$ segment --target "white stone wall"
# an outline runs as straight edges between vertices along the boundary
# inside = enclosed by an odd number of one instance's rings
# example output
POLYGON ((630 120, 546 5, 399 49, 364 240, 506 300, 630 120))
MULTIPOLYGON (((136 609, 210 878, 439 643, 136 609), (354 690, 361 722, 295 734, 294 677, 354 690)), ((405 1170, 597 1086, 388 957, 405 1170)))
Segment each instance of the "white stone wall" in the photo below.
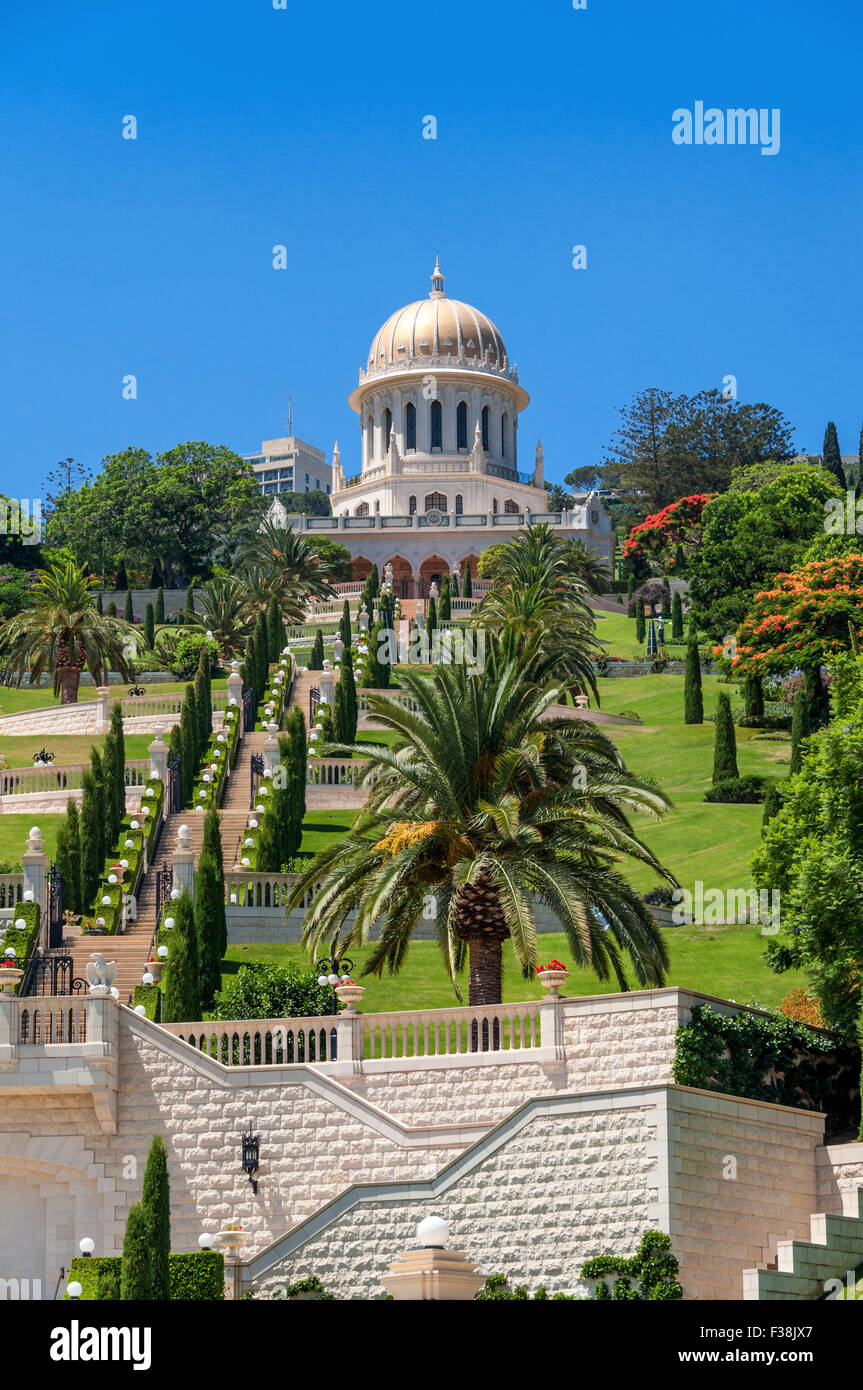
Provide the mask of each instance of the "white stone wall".
POLYGON ((863 1187, 863 1143, 855 1141, 839 1144, 833 1144, 820 1149, 818 1153, 817 1187, 818 1195, 817 1210, 837 1215, 858 1216, 858 1193, 863 1187))

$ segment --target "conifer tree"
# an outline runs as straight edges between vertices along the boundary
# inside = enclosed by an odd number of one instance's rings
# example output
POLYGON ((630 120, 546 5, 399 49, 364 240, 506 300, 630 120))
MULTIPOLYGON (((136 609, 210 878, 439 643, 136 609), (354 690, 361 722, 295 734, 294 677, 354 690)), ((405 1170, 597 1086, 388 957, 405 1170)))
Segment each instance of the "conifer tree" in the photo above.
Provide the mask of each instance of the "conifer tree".
POLYGON ((670 618, 672 614, 671 606, 670 591, 666 590, 663 594, 661 605, 661 616, 664 618, 670 618))
POLYGON ((157 593, 155 611, 155 623, 160 626, 165 624, 166 619, 165 614, 164 587, 160 586, 157 593))
POLYGON ((194 589, 190 581, 190 583, 186 591, 185 610, 185 616, 184 620, 186 624, 192 624, 196 622, 196 613, 194 605, 194 589))
POLYGON ((152 651, 155 643, 155 612, 152 602, 147 602, 145 610, 144 624, 143 628, 145 640, 149 649, 152 651))
POLYGON ((821 727, 829 719, 829 698, 821 676, 819 666, 807 666, 804 671, 807 710, 810 734, 821 727))
POLYGON ((121 1268, 117 1263, 100 1265, 95 1296, 97 1301, 118 1301, 121 1297, 121 1268))
MULTIPOLYGON (((224 905, 224 878, 212 853, 202 851, 198 861, 195 878, 194 916, 199 955, 198 968, 201 1006, 205 1009, 211 1007, 214 996, 221 984, 222 937, 221 922, 224 905)), ((266 868, 276 871, 282 866, 278 864, 266 868)))
POLYGON ((161 1135, 155 1134, 152 1140, 148 1155, 143 1182, 141 1205, 143 1209, 148 1235, 150 1255, 151 1287, 150 1297, 154 1300, 170 1300, 171 1292, 169 1260, 171 1240, 170 1213, 170 1191, 166 1149, 161 1135))
POLYGON ((644 611, 644 605, 640 600, 636 600, 635 618, 636 620, 636 641, 640 644, 644 643, 646 636, 646 625, 644 611))
POLYGON ((194 911, 189 894, 185 891, 172 908, 176 925, 170 933, 169 954, 166 964, 167 979, 164 990, 163 1014, 165 1022, 182 1022, 199 1021, 200 1015, 199 952, 194 911))
POLYGON ((823 466, 834 475, 843 493, 846 488, 846 481, 835 423, 831 421, 827 425, 824 438, 823 451, 823 466))
POLYGON ((256 706, 258 702, 256 690, 257 672, 257 657, 255 647, 255 636, 253 631, 246 641, 245 658, 242 669, 244 687, 252 690, 256 706))
POLYGON ((183 804, 188 806, 191 800, 198 767, 197 733, 197 715, 193 687, 187 684, 180 722, 181 748, 181 783, 183 804))
POLYGON ((351 626, 349 602, 345 598, 339 629, 339 636, 346 649, 350 648, 352 635, 351 626))
POLYGON ((77 803, 70 797, 67 802, 66 814, 58 830, 55 861, 63 877, 63 899, 65 908, 72 913, 79 914, 83 911, 83 904, 81 900, 81 852, 79 815, 77 803))
MULTIPOLYGON (((220 878, 224 883, 224 871, 223 854, 220 830, 220 815, 218 809, 212 806, 205 816, 202 846, 202 854, 209 854, 216 865, 220 878)), ((227 936, 226 913, 223 892, 217 911, 219 959, 223 958, 227 949, 227 936)))
POLYGON ((633 597, 635 583, 633 574, 630 572, 627 579, 627 600, 631 601, 633 597))
POLYGON ((102 749, 102 786, 103 846, 106 855, 113 849, 115 837, 114 830, 119 804, 119 794, 116 784, 116 770, 114 746, 115 740, 113 729, 109 729, 102 749))
POLYGON ((209 737, 207 714, 207 678, 201 662, 199 665, 194 681, 195 704, 197 737, 197 743, 199 754, 206 748, 209 737))
POLYGON ((700 657, 699 655, 697 633, 694 625, 690 623, 686 654, 684 704, 684 723, 689 724, 703 724, 703 704, 700 657))
POLYGON ((460 597, 460 589, 458 572, 454 569, 451 578, 451 594, 452 598, 456 598, 460 597))
POLYGON ((439 627, 438 620, 437 607, 435 599, 432 595, 428 601, 425 626, 429 636, 429 640, 430 644, 433 631, 439 627))
POLYGON ((440 595, 439 616, 442 621, 447 621, 451 619, 451 595, 449 575, 445 574, 441 582, 440 595))
POLYGON ((324 648, 322 632, 318 627, 315 637, 309 664, 309 670, 322 670, 324 659, 324 648))
POLYGON ((671 617, 672 627, 672 641, 681 643, 684 639, 684 628, 682 602, 680 592, 676 589, 673 596, 671 617))
POLYGON ((269 663, 277 665, 284 645, 285 632, 278 600, 274 594, 270 600, 267 613, 268 647, 269 663))
POLYGON ((267 687, 269 662, 268 657, 269 640, 268 636, 266 616, 264 612, 260 611, 257 618, 254 634, 255 640, 256 672, 256 704, 260 702, 267 687))
POLYGON ((82 776, 82 786, 83 790, 80 821, 80 846, 81 854, 80 883, 81 905, 82 911, 87 912, 93 905, 97 888, 101 877, 104 857, 101 852, 101 843, 103 828, 100 795, 92 770, 87 769, 82 776))
POLYGON ((778 784, 774 780, 766 788, 764 797, 761 828, 762 836, 770 821, 777 813, 781 805, 781 798, 778 784))
POLYGON ((723 691, 719 693, 715 729, 714 745, 713 784, 739 778, 736 754, 736 737, 728 693, 723 691))
POLYGON ((336 689, 336 704, 335 737, 339 743, 353 744, 356 740, 358 708, 355 680, 351 661, 343 661, 336 689))
POLYGON ((764 713, 763 687, 761 677, 754 674, 750 674, 745 677, 744 684, 744 698, 745 716, 750 717, 761 717, 764 713))
POLYGON ((117 614, 117 609, 115 601, 111 600, 108 607, 108 616, 116 618, 117 614))
POLYGON ((96 593, 96 608, 99 615, 103 615, 103 601, 101 589, 96 593))
POLYGON ((91 746, 90 757, 90 764, 95 786, 99 816, 99 831, 97 839, 97 847, 101 871, 102 862, 108 850, 106 843, 106 830, 104 809, 106 793, 105 768, 100 752, 97 748, 91 746))
POLYGON ((464 597, 469 598, 473 596, 471 573, 470 565, 467 561, 465 564, 464 591, 464 597))
POLYGON ((148 1301, 153 1297, 151 1255, 148 1224, 142 1203, 135 1203, 130 1209, 127 1216, 121 1262, 121 1299, 128 1301, 148 1301))
POLYGON ((805 689, 802 685, 796 693, 793 705, 791 735, 791 755, 789 771, 792 776, 801 770, 803 756, 803 743, 810 735, 811 731, 807 698, 805 689))
POLYGON ((126 761, 122 709, 120 701, 114 701, 111 708, 110 727, 113 735, 114 781, 114 819, 111 840, 112 845, 118 836, 126 810, 126 798, 125 767, 126 761))
POLYGON ((127 589, 124 612, 124 617, 126 622, 130 623, 134 623, 134 617, 132 593, 131 589, 127 589))
POLYGON ((115 586, 115 590, 119 591, 128 590, 129 583, 124 559, 121 559, 120 564, 116 573, 115 586))

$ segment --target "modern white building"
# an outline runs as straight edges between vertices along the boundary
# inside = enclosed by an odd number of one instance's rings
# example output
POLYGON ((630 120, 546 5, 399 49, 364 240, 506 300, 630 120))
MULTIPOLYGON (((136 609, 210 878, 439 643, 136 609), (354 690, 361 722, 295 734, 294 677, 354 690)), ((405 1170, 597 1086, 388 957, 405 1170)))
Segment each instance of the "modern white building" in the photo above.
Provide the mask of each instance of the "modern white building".
POLYGON ((541 446, 538 439, 531 468, 518 470, 519 419, 530 400, 496 326, 482 311, 446 295, 439 260, 431 275, 431 294, 393 313, 375 335, 349 403, 360 419, 362 447, 361 473, 346 480, 337 443, 332 459, 332 517, 293 516, 291 524, 302 530, 331 533, 353 553, 355 579, 392 562, 396 592, 405 597, 421 596, 446 571, 470 569, 474 578, 481 551, 512 536, 526 525, 544 521, 583 541, 611 567, 614 545, 611 522, 595 492, 569 511, 548 513, 541 446))
POLYGON ((305 492, 318 490, 329 494, 331 490, 331 470, 326 461, 324 453, 295 436, 262 441, 260 454, 243 456, 246 463, 250 464, 264 495, 275 495, 282 492, 305 492))

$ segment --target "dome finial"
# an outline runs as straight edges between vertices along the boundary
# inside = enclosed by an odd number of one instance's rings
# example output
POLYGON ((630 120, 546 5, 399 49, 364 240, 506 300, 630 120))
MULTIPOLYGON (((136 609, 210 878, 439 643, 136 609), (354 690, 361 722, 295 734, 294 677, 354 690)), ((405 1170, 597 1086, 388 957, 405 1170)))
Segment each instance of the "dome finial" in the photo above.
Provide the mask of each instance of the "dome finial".
POLYGON ((433 287, 429 297, 445 297, 444 282, 445 278, 441 270, 439 260, 439 255, 436 254, 435 268, 431 277, 433 287))

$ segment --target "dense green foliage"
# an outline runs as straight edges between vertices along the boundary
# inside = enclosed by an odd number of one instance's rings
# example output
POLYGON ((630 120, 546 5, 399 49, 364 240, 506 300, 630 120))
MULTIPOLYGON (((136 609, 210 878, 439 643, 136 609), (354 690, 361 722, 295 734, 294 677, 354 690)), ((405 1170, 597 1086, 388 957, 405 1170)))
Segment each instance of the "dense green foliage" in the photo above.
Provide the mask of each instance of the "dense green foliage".
POLYGON ((317 985, 318 970, 293 965, 281 966, 269 964, 252 963, 241 966, 216 996, 211 1015, 215 1019, 280 1018, 328 1015, 332 1012, 333 994, 331 987, 317 985))
POLYGON ((144 1212, 150 1255, 151 1297, 155 1300, 167 1300, 171 1298, 169 1262, 171 1239, 170 1212, 170 1189, 165 1145, 161 1135, 155 1134, 151 1142, 144 1175, 141 1204, 144 1212))
POLYGON ((713 774, 712 779, 714 788, 717 784, 739 779, 736 751, 736 738, 729 697, 723 690, 718 697, 717 713, 715 725, 713 774))
POLYGON ((166 964, 163 1006, 164 1022, 186 1022, 199 1020, 201 1013, 201 998, 199 974, 200 954, 193 906, 188 894, 184 892, 171 908, 175 924, 169 935, 169 956, 166 964))
POLYGON ((121 1299, 125 1301, 149 1301, 153 1296, 153 1281, 152 1254, 150 1244, 150 1228, 142 1203, 134 1203, 127 1214, 121 1262, 121 1299))
POLYGON ((641 1301, 672 1301, 683 1299, 683 1289, 678 1279, 679 1263, 672 1253, 670 1236, 656 1229, 645 1232, 635 1256, 627 1257, 603 1255, 587 1261, 581 1270, 581 1278, 596 1282, 592 1298, 599 1300, 641 1301), (610 1287, 606 1282, 606 1277, 616 1275, 610 1287))

